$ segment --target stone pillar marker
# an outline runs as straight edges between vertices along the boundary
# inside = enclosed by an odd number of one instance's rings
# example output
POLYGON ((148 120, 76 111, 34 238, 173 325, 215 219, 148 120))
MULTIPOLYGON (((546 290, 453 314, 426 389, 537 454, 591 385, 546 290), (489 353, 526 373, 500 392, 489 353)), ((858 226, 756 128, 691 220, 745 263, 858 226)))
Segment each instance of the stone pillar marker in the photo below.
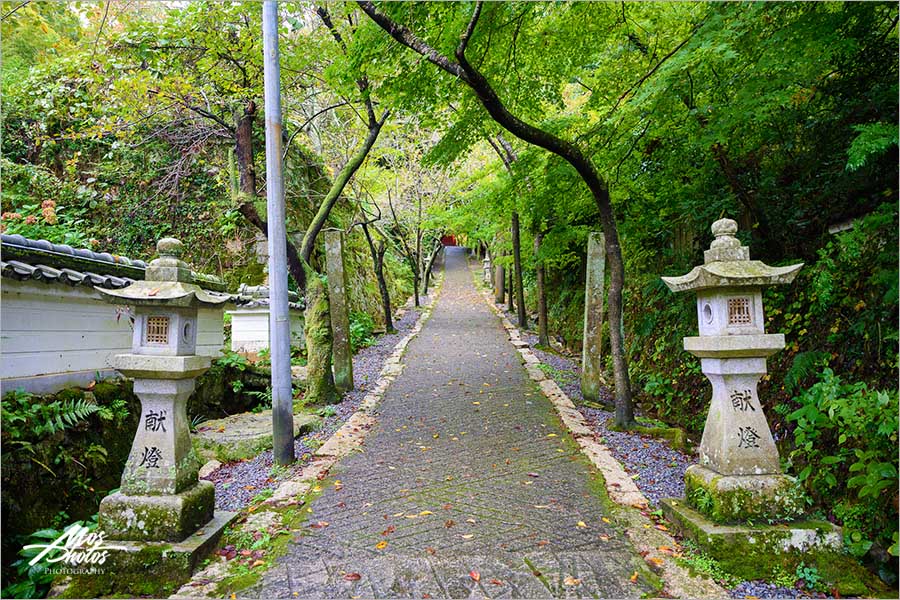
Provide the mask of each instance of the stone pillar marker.
POLYGON ((583 397, 588 401, 600 402, 601 375, 603 367, 602 342, 602 328, 604 312, 605 241, 603 233, 592 232, 588 239, 586 275, 581 386, 583 397))
POLYGON ((352 390, 354 386, 352 358, 350 343, 350 335, 349 314, 347 306, 346 283, 346 276, 343 257, 343 232, 339 230, 328 230, 324 232, 328 288, 333 341, 332 356, 335 386, 341 392, 352 390))
POLYGON ((483 279, 484 283, 491 284, 491 260, 489 256, 484 256, 486 257, 482 260, 483 270, 483 279))
POLYGON ((180 259, 182 243, 166 237, 156 244, 160 257, 149 263, 144 279, 122 289, 95 288, 108 303, 133 305, 135 316, 132 353, 115 356, 112 366, 125 376, 134 379, 134 390, 142 405, 138 427, 122 477, 120 491, 104 498, 100 504, 98 522, 100 531, 110 539, 123 540, 125 551, 111 553, 110 561, 115 567, 112 576, 127 579, 124 574, 148 570, 141 560, 129 563, 129 559, 154 542, 166 542, 171 549, 173 575, 183 576, 184 565, 196 564, 198 556, 208 550, 234 514, 219 512, 214 515, 214 485, 198 479, 198 459, 192 447, 186 410, 187 401, 194 389, 195 378, 210 368, 210 357, 195 355, 198 307, 220 305, 231 299, 231 295, 207 291, 193 283, 190 267, 180 259))
POLYGON ((505 295, 505 274, 503 266, 497 263, 495 267, 494 284, 494 298, 496 303, 503 303, 505 295))

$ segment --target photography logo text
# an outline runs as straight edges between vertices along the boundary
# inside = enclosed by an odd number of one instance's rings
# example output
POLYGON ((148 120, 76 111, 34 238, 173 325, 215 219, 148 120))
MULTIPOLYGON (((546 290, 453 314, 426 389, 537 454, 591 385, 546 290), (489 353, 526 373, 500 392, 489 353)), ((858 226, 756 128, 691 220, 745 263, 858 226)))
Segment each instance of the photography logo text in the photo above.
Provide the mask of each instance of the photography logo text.
MULTIPOLYGON (((64 531, 58 538, 47 544, 31 544, 24 546, 24 549, 41 549, 41 551, 30 560, 29 565, 34 566, 43 560, 48 564, 61 563, 67 567, 86 568, 88 572, 96 572, 94 568, 105 563, 111 550, 126 550, 124 547, 105 544, 105 534, 100 531, 93 531, 88 527, 78 524, 73 524, 64 531)), ((63 570, 71 572, 68 568, 63 570)))

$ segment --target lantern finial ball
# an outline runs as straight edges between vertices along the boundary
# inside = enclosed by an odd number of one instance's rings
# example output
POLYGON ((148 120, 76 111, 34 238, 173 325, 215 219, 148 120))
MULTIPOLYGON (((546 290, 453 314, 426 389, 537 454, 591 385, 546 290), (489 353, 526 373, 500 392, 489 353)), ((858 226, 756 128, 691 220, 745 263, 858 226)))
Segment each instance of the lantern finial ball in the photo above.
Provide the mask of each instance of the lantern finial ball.
POLYGON ((711 225, 711 232, 717 237, 732 236, 738 232, 738 225, 736 221, 732 219, 724 218, 716 221, 711 225))
POLYGON ((160 256, 179 258, 183 251, 183 246, 182 242, 174 238, 162 238, 157 243, 157 250, 160 256))

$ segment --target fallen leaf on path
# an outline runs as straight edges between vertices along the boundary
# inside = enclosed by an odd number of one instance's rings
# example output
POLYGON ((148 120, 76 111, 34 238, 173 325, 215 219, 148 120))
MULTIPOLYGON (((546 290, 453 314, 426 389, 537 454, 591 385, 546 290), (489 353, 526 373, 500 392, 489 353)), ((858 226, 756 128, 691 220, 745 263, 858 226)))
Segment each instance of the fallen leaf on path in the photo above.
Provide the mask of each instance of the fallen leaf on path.
POLYGON ((478 571, 472 570, 469 573, 470 578, 474 581, 476 582, 480 581, 480 574, 478 571))
POLYGON ((603 522, 608 524, 611 523, 611 520, 606 517, 602 517, 602 519, 601 519, 603 522))
POLYGON ((662 531, 668 531, 668 527, 665 527, 667 526, 661 524, 657 524, 656 526, 655 524, 655 528, 662 531))
POLYGON ((629 579, 631 583, 637 583, 638 573, 636 570, 631 576, 629 579))
POLYGON ((473 518, 469 518, 465 520, 467 521, 466 522, 474 524, 476 523, 476 520, 473 518))
POLYGON ((343 580, 344 579, 348 581, 357 581, 361 579, 361 574, 354 572, 350 573, 348 573, 343 576, 343 580))
POLYGON ((547 545, 551 543, 547 540, 542 540, 536 543, 540 547, 546 546, 547 545))
POLYGON ((565 586, 576 586, 581 584, 583 580, 570 576, 566 576, 563 581, 565 586))
POLYGON ((430 555, 434 555, 436 554, 436 550, 434 548, 430 547, 426 547, 426 552, 430 554, 430 555))
POLYGON ((480 405, 480 402, 478 401, 473 401, 472 404, 475 405, 480 405))
POLYGON ((610 538, 610 536, 605 534, 600 534, 599 537, 602 541, 608 541, 610 538))
POLYGON ((662 565, 664 561, 662 559, 655 557, 648 557, 647 560, 654 565, 658 567, 662 565))
POLYGON ((448 503, 442 506, 443 510, 451 510, 452 508, 452 504, 448 503))
POLYGON ((587 526, 585 522, 583 521, 579 521, 576 523, 576 527, 581 528, 586 528, 587 526))
POLYGON ((551 434, 547 434, 547 437, 557 437, 557 434, 553 433, 549 433, 551 434))
POLYGON ((386 541, 380 541, 375 545, 375 549, 382 550, 388 546, 388 542, 386 541))
POLYGON ((419 515, 424 516, 430 515, 434 514, 434 513, 428 510, 424 510, 420 512, 419 515))
POLYGON ((316 529, 328 527, 329 523, 324 521, 320 521, 310 525, 310 527, 316 529))
POLYGON ((255 567, 264 565, 265 563, 265 561, 261 560, 256 560, 251 564, 251 568, 255 568, 255 567))
POLYGON ((498 579, 495 578, 490 580, 490 583, 494 585, 504 585, 504 582, 498 579))
POLYGON ((451 519, 449 520, 447 520, 444 524, 445 528, 449 528, 453 527, 456 523, 451 519))
POLYGON ((396 530, 394 526, 390 524, 385 530, 381 532, 381 535, 384 536, 388 535, 392 533, 396 530))
POLYGON ((534 478, 538 478, 539 476, 539 474, 538 473, 530 472, 528 474, 527 472, 527 476, 534 478))
POLYGON ((462 538, 468 540, 473 538, 475 536, 472 534, 464 534, 466 535, 461 535, 462 538))

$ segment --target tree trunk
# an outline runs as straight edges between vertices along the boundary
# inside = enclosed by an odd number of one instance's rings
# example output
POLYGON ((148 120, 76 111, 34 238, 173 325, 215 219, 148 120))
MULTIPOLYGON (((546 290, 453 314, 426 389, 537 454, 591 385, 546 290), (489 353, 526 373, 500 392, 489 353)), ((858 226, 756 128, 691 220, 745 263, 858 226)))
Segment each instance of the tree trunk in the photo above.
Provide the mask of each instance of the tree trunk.
POLYGON ((549 347, 550 345, 548 327, 547 308, 544 271, 544 267, 538 255, 544 233, 539 231, 535 234, 534 243, 534 247, 536 278, 538 313, 538 330, 539 344, 549 347))
POLYGON ((520 235, 519 217, 518 213, 514 210, 511 217, 512 240, 514 262, 515 288, 516 293, 517 313, 518 323, 521 328, 527 327, 527 320, 526 309, 524 299, 521 258, 520 235))
POLYGON ((424 272, 423 293, 427 295, 430 280, 434 262, 436 258, 442 249, 442 245, 438 239, 428 258, 424 272))
POLYGON ((332 336, 329 301, 325 286, 318 274, 308 267, 306 293, 305 332, 307 348, 308 370, 305 399, 310 404, 328 404, 340 402, 341 397, 335 386, 332 370, 332 336))
POLYGON ((239 190, 247 199, 256 198, 256 174, 254 160, 253 137, 253 129, 256 112, 256 104, 251 100, 240 114, 236 115, 235 140, 235 153, 238 165, 239 175, 239 190))
POLYGON ((515 311, 515 305, 514 301, 515 289, 513 269, 509 269, 509 273, 507 295, 507 310, 511 313, 515 311))
POLYGON ((391 305, 389 292, 384 275, 384 257, 386 250, 386 245, 382 239, 376 248, 367 224, 363 222, 362 227, 369 246, 373 261, 374 269, 381 297, 386 332, 390 333, 394 331, 392 320, 391 305))

